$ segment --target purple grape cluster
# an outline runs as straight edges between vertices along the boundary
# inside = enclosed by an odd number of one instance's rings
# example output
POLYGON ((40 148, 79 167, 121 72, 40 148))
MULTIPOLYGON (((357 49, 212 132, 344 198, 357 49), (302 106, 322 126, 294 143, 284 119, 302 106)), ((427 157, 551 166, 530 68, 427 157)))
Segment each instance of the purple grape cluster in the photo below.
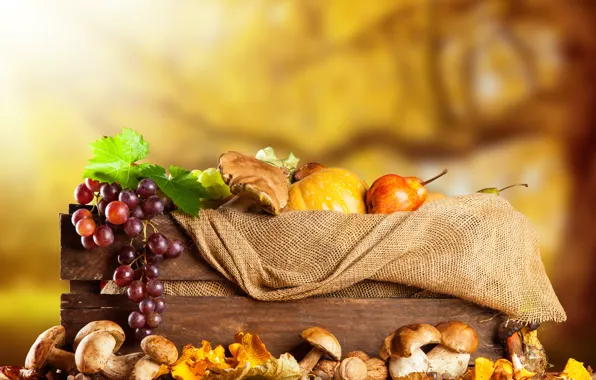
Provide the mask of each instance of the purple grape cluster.
POLYGON ((72 222, 80 236, 84 249, 92 249, 98 246, 103 247, 111 245, 114 240, 114 232, 121 226, 124 233, 132 239, 131 243, 120 248, 117 258, 120 265, 114 270, 113 281, 120 287, 125 287, 128 298, 133 302, 139 304, 138 310, 132 312, 128 319, 129 326, 135 329, 135 336, 139 340, 154 333, 154 329, 162 324, 162 314, 166 308, 166 303, 163 297, 164 285, 158 278, 160 274, 159 265, 165 258, 177 258, 184 252, 183 243, 177 239, 168 239, 156 229, 150 220, 166 211, 170 211, 172 207, 171 199, 157 196, 157 187, 154 181, 147 178, 140 181, 136 190, 123 189, 117 184, 102 183, 89 179, 75 189, 75 199, 82 204, 90 203, 95 197, 100 221, 104 220, 105 224, 96 225, 92 213, 86 209, 80 209, 73 213, 72 222), (153 233, 147 234, 147 226, 152 227, 153 233))

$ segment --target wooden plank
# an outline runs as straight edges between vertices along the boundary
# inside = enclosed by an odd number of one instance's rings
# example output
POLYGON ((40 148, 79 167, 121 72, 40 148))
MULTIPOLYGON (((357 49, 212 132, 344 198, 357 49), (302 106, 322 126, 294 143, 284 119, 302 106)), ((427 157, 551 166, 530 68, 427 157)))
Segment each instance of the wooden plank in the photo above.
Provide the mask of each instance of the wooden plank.
MULTIPOLYGON (((60 278, 64 280, 107 280, 112 279, 114 269, 119 265, 116 258, 117 253, 122 246, 130 243, 130 239, 123 232, 117 233, 115 242, 109 247, 103 248, 99 247, 89 251, 84 249, 81 244, 80 239, 70 221, 71 216, 67 214, 60 214, 61 269, 60 278)), ((173 260, 164 260, 160 265, 160 279, 165 280, 218 280, 227 281, 201 258, 196 247, 192 241, 184 232, 169 216, 159 216, 154 219, 159 228, 160 232, 170 238, 177 238, 184 242, 186 252, 180 257, 173 260)))
POLYGON ((85 294, 100 294, 100 281, 85 281, 71 280, 69 286, 70 284, 70 293, 85 294))
MULTIPOLYGON (((361 350, 375 356, 385 336, 400 326, 412 323, 436 323, 447 320, 458 320, 469 324, 478 331, 480 343, 474 357, 479 355, 495 359, 503 354, 502 346, 495 342, 497 326, 503 319, 499 317, 491 318, 497 313, 457 299, 365 299, 315 298, 286 302, 263 302, 244 297, 190 297, 168 296, 164 324, 158 331, 176 343, 178 347, 191 343, 198 346, 203 338, 217 344, 227 345, 232 342, 234 334, 240 331, 257 332, 274 356, 287 351, 301 358, 308 348, 297 336, 305 328, 315 325, 326 327, 338 337, 345 353, 354 350, 361 350)), ((78 330, 91 321, 103 319, 113 320, 123 326, 129 338, 123 352, 130 352, 138 349, 131 340, 133 333, 127 325, 127 315, 138 306, 130 302, 125 296, 62 294, 61 322, 67 329, 67 340, 71 341, 78 330)))

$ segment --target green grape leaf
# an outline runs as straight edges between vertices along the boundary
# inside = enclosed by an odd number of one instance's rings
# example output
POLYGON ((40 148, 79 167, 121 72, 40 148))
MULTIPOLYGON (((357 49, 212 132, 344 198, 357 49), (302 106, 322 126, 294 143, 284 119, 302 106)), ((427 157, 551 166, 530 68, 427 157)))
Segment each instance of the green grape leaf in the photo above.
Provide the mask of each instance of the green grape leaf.
POLYGON ((207 197, 207 192, 201 184, 197 180, 195 176, 189 171, 176 166, 169 166, 170 175, 168 175, 162 166, 146 164, 142 166, 142 174, 148 178, 152 179, 163 192, 184 212, 191 215, 197 216, 200 208, 200 198, 207 197))
POLYGON ((83 177, 110 183, 117 182, 124 188, 128 188, 132 189, 136 188, 142 169, 142 165, 136 165, 135 162, 145 158, 149 150, 149 145, 140 134, 131 129, 123 128, 122 133, 116 135, 112 137, 104 137, 92 143, 91 146, 94 156, 89 162, 84 171, 83 177))

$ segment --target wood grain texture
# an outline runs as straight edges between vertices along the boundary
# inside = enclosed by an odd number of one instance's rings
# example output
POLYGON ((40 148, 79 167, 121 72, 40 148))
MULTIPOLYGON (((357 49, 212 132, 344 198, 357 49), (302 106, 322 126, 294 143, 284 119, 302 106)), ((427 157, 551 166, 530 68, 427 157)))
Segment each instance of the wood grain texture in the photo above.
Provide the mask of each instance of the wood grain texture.
MULTIPOLYGON (((287 302, 263 302, 244 297, 190 297, 168 296, 163 326, 158 331, 176 343, 179 348, 188 343, 199 345, 202 339, 226 346, 232 342, 234 334, 240 331, 257 332, 274 356, 288 351, 300 359, 309 348, 297 336, 303 329, 315 325, 326 327, 339 339, 344 353, 354 350, 361 350, 375 356, 385 336, 402 325, 421 322, 434 324, 447 320, 458 320, 469 324, 475 328, 479 336, 479 348, 473 356, 479 355, 495 359, 503 355, 503 347, 496 342, 497 325, 504 319, 500 317, 491 318, 497 313, 457 299, 364 299, 312 298, 287 302)), ((123 352, 139 350, 131 340, 133 332, 127 325, 127 315, 137 307, 124 296, 105 295, 62 294, 61 319, 67 330, 67 341, 71 342, 77 331, 90 321, 105 319, 113 320, 125 328, 128 339, 123 352)))
MULTIPOLYGON (((60 214, 60 223, 61 265, 60 278, 64 280, 107 280, 112 279, 114 269, 119 265, 117 261, 117 253, 122 246, 130 243, 130 239, 123 233, 116 233, 116 241, 109 247, 104 248, 98 247, 92 250, 86 250, 82 247, 80 239, 70 221, 71 216, 67 214, 60 214)), ((160 279, 165 280, 219 280, 226 281, 221 275, 214 270, 200 257, 196 247, 179 226, 168 216, 158 216, 153 221, 159 226, 159 231, 169 238, 181 240, 186 248, 182 256, 174 260, 164 260, 160 265, 160 279)))

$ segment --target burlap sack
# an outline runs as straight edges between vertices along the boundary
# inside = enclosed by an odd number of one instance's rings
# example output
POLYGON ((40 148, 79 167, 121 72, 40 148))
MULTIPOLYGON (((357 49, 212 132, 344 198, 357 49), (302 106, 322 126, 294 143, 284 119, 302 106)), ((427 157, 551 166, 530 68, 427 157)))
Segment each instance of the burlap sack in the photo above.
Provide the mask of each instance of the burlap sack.
MULTIPOLYGON (((436 294, 450 295, 501 311, 512 318, 527 322, 565 321, 566 315, 554 292, 543 267, 537 234, 527 219, 502 198, 491 194, 476 194, 467 196, 442 199, 425 205, 415 212, 404 212, 387 215, 344 214, 324 211, 305 211, 285 213, 275 217, 229 211, 203 210, 198 219, 178 212, 173 216, 196 243, 203 258, 244 292, 255 299, 267 301, 281 301, 328 294, 339 296, 432 296, 436 294)), ((199 295, 210 284, 185 282, 183 295, 199 295)))

